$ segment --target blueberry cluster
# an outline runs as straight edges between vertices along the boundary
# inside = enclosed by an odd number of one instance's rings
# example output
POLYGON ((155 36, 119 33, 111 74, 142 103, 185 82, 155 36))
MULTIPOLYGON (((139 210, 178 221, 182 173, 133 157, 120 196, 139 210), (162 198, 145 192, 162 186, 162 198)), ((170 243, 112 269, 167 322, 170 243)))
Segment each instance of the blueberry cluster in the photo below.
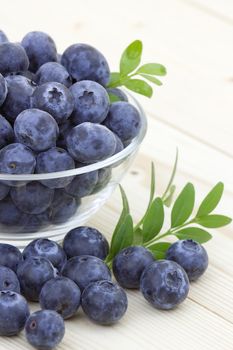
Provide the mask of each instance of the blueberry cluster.
MULTIPOLYGON (((69 170, 101 161, 123 150, 140 131, 141 122, 139 113, 135 107, 129 103, 126 95, 120 89, 110 89, 106 87, 110 78, 109 66, 104 56, 95 48, 86 44, 75 44, 68 47, 62 55, 58 55, 55 43, 51 37, 43 32, 34 31, 27 34, 20 43, 9 42, 2 31, 0 37, 0 174, 44 174, 69 170), (118 101, 110 104, 109 94, 115 96, 118 101)), ((82 175, 61 177, 30 182, 5 180, 0 182, 0 223, 5 231, 24 232, 33 232, 48 224, 60 224, 69 219, 77 210, 83 197, 97 192, 106 186, 111 176, 111 167, 82 175)))

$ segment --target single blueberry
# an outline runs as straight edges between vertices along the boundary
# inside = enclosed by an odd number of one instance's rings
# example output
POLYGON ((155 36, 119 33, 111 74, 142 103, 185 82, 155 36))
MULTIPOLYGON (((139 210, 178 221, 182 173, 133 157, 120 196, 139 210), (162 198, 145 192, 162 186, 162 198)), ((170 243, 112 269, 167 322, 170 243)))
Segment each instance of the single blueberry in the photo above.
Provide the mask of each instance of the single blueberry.
POLYGON ((14 133, 12 127, 8 121, 2 116, 0 114, 0 149, 12 142, 14 138, 14 133))
POLYGON ((102 280, 89 284, 84 290, 82 294, 82 308, 85 314, 93 321, 99 324, 105 325, 109 325, 115 323, 121 319, 125 313, 127 309, 128 303, 127 296, 125 292, 119 285, 115 284, 110 281, 102 280))
POLYGON ((14 126, 14 130, 17 140, 21 143, 35 151, 40 152, 46 150, 55 146, 59 131, 58 126, 54 118, 48 113, 44 111, 37 109, 29 109, 20 113, 16 119, 14 126))
POLYGON ((63 248, 66 253, 68 258, 69 258, 81 255, 86 255, 95 256, 103 260, 105 259, 108 254, 109 250, 109 246, 108 242, 104 236, 96 229, 91 227, 85 226, 82 226, 75 228, 68 232, 65 237, 63 243, 63 248))
POLYGON ((198 279, 206 270, 208 266, 208 256, 206 251, 204 247, 200 244, 192 240, 179 240, 171 245, 168 250, 166 255, 166 259, 174 261, 181 265, 186 272, 188 276, 190 281, 194 281, 198 279))
POLYGON ((70 87, 72 84, 72 80, 70 76, 65 67, 60 64, 61 63, 53 62, 47 62, 40 67, 36 74, 36 82, 40 85, 49 82, 57 82, 62 84, 66 86, 66 87, 70 87))
POLYGON ((69 133, 74 126, 71 122, 71 120, 69 119, 64 123, 59 125, 59 133, 57 141, 57 147, 64 148, 62 149, 66 149, 66 138, 69 133))
POLYGON ((95 81, 104 86, 108 84, 110 77, 110 72, 108 64, 105 58, 98 50, 91 46, 86 44, 74 44, 67 48, 63 54, 61 60, 62 65, 65 66, 69 73, 74 79, 78 81, 83 80, 90 80, 95 81))
POLYGON ((138 111, 134 106, 127 102, 116 102, 111 105, 108 115, 104 122, 107 127, 119 136, 122 142, 129 141, 133 139, 139 132, 141 125, 140 115, 138 111))
POLYGON ((35 348, 41 350, 51 350, 59 344, 63 338, 65 333, 65 328, 63 319, 57 312, 50 310, 41 310, 35 312, 31 314, 27 320, 25 327, 25 333, 27 341, 35 348))
POLYGON ((56 224, 60 224, 65 222, 75 214, 80 204, 80 200, 73 197, 68 194, 62 189, 56 189, 55 192, 53 201, 49 209, 49 216, 51 223, 56 224))
POLYGON ((39 301, 42 309, 46 309, 53 310, 57 312, 65 319, 67 319, 75 315, 80 305, 81 299, 81 293, 79 288, 76 283, 75 283, 70 279, 66 277, 57 277, 52 279, 45 283, 41 291, 39 301))
POLYGON ((82 163, 92 163, 100 161, 105 159, 109 157, 114 153, 116 146, 116 140, 112 132, 103 125, 95 124, 89 122, 85 122, 73 128, 67 136, 66 141, 68 150, 72 157, 78 161, 82 163))
POLYGON ((17 75, 22 76, 26 78, 31 81, 31 85, 34 86, 38 85, 36 83, 36 77, 35 73, 32 72, 28 70, 25 71, 22 71, 12 72, 6 75, 7 76, 13 76, 17 75))
POLYGON ((113 103, 120 101, 123 101, 128 102, 128 98, 127 96, 121 89, 117 88, 108 88, 106 89, 109 96, 112 104, 113 103))
POLYGON ((8 194, 10 189, 11 188, 3 183, 0 183, 0 200, 4 199, 8 194))
POLYGON ((98 179, 98 171, 91 171, 93 172, 89 172, 78 175, 75 176, 71 183, 66 186, 65 190, 69 195, 80 198, 90 195, 93 191, 97 183, 98 179))
MULTIPOLYGON (((73 158, 69 155, 67 151, 61 148, 54 147, 44 152, 41 152, 37 157, 36 162, 37 160, 36 169, 35 173, 47 173, 63 171, 75 168, 75 164, 73 158)), ((63 177, 54 179, 44 180, 39 180, 42 184, 50 188, 62 188, 69 185, 73 178, 72 176, 63 177)))
POLYGON ((0 265, 0 290, 8 290, 20 293, 20 284, 16 274, 15 273, 15 272, 8 267, 0 265))
POLYGON ((85 80, 78 82, 71 86, 70 89, 71 92, 74 97, 74 110, 72 114, 72 122, 76 125, 86 122, 98 123, 102 123, 106 117, 108 113, 110 104, 108 95, 105 89, 99 84, 92 81, 85 80))
POLYGON ((29 65, 29 61, 26 53, 23 47, 19 44, 7 42, 5 42, 0 44, 0 71, 3 75, 7 74, 11 72, 23 71, 28 69, 29 65))
POLYGON ((22 213, 15 205, 11 199, 9 195, 6 198, 1 201, 0 202, 0 224, 5 225, 7 230, 18 231, 21 229, 21 225, 22 213))
POLYGON ((25 35, 21 43, 25 50, 29 59, 30 63, 29 70, 35 73, 44 63, 57 61, 57 55, 56 46, 53 40, 50 36, 45 33, 38 31, 33 31, 25 35))
POLYGON ((29 300, 34 301, 39 301, 39 295, 44 284, 49 280, 56 276, 55 270, 51 262, 47 258, 31 256, 26 259, 19 264, 17 270, 17 275, 20 282, 21 291, 24 296, 29 300))
POLYGON ((62 270, 62 275, 67 277, 74 281, 79 287, 82 292, 91 282, 95 282, 101 280, 111 280, 111 273, 107 265, 100 259, 96 257, 87 255, 83 255, 81 256, 77 256, 72 258, 67 261, 62 270))
POLYGON ((163 260, 159 260, 154 262, 147 267, 143 272, 140 281, 140 289, 143 295, 148 302, 154 307, 159 309, 163 309, 167 310, 172 309, 185 300, 188 294, 189 290, 189 282, 188 277, 186 273, 182 267, 175 262, 163 260))
POLYGON ((24 297, 17 293, 12 291, 0 291, 0 336, 10 336, 17 335, 24 327, 27 319, 30 313, 28 304, 24 297))
POLYGON ((98 177, 97 184, 95 186, 93 192, 92 190, 92 194, 94 194, 100 191, 106 187, 109 182, 111 178, 112 173, 112 169, 110 167, 106 167, 98 170, 98 177))
POLYGON ((5 33, 1 30, 0 31, 0 44, 6 42, 8 42, 9 41, 5 33))
POLYGON ((51 240, 44 238, 39 238, 41 239, 36 239, 32 241, 25 247, 23 251, 23 255, 24 259, 26 259, 32 256, 39 256, 47 258, 53 265, 53 266, 59 270, 61 270, 61 269, 67 260, 66 254, 65 253, 61 246, 57 243, 51 240))
POLYGON ((8 267, 15 272, 16 272, 18 264, 23 260, 22 254, 18 248, 12 245, 3 243, 0 243, 0 265, 8 267))
POLYGON ((147 249, 141 246, 132 246, 124 249, 119 252, 115 257, 113 261, 113 272, 116 279, 119 284, 124 288, 140 288, 140 280, 142 273, 147 266, 151 264, 154 260, 152 253, 147 249))
POLYGON ((8 90, 7 85, 7 83, 5 79, 2 75, 1 73, 0 76, 0 105, 1 107, 4 102, 6 98, 8 90))

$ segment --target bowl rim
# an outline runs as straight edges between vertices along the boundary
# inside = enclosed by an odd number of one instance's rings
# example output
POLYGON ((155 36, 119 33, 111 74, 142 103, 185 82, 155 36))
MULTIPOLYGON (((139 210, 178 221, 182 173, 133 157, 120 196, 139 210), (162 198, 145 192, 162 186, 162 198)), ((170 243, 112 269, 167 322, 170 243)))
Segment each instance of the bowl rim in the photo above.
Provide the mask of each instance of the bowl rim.
POLYGON ((126 93, 129 98, 129 102, 136 106, 140 114, 141 120, 141 127, 139 132, 137 136, 131 141, 129 145, 124 148, 123 150, 112 156, 104 160, 77 168, 58 172, 45 173, 37 174, 0 174, 0 181, 33 181, 62 178, 64 177, 71 176, 79 175, 94 171, 103 168, 111 166, 121 161, 126 158, 130 155, 134 153, 138 149, 144 138, 147 130, 147 120, 146 115, 141 105, 135 97, 129 92, 122 89, 126 93))

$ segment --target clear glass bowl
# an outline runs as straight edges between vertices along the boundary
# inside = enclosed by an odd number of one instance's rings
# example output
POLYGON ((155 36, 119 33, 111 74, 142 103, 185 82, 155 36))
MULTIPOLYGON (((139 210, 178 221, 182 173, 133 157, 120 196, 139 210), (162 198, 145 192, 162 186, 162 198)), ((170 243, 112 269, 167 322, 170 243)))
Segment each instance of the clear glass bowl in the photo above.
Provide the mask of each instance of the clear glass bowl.
POLYGON ((49 238, 59 242, 68 231, 87 222, 93 214, 97 212, 111 195, 115 188, 119 184, 129 168, 133 160, 146 133, 147 127, 147 122, 145 114, 141 106, 132 96, 128 94, 129 102, 133 104, 138 110, 141 117, 141 128, 139 133, 125 149, 115 155, 103 161, 71 170, 59 172, 43 174, 14 175, 4 174, 0 174, 0 183, 10 185, 12 191, 16 191, 20 202, 20 191, 17 190, 24 184, 29 184, 33 187, 47 181, 62 181, 71 177, 73 178, 70 188, 70 195, 67 195, 65 191, 61 189, 56 189, 53 197, 46 194, 47 201, 42 203, 46 208, 32 206, 26 209, 26 211, 36 211, 36 213, 30 214, 25 214, 25 210, 19 211, 11 200, 9 195, 0 201, 0 242, 12 244, 21 248, 25 247, 31 240, 38 238, 49 238))

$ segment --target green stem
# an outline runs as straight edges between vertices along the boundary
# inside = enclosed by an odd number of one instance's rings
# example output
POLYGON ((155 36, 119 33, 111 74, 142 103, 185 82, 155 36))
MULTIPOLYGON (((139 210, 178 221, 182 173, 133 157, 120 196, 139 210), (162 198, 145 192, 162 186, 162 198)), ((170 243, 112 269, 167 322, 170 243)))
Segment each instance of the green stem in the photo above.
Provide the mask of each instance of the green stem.
POLYGON ((109 88, 113 88, 118 87, 124 85, 125 82, 129 80, 134 76, 137 75, 137 72, 133 73, 131 75, 123 76, 117 81, 113 83, 108 85, 107 87, 109 88))

